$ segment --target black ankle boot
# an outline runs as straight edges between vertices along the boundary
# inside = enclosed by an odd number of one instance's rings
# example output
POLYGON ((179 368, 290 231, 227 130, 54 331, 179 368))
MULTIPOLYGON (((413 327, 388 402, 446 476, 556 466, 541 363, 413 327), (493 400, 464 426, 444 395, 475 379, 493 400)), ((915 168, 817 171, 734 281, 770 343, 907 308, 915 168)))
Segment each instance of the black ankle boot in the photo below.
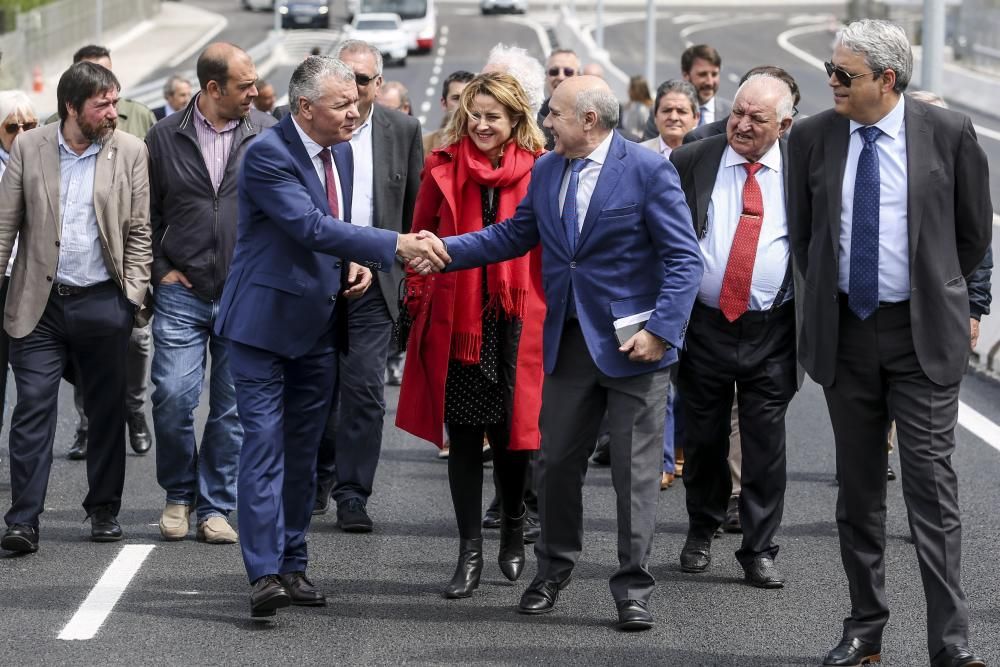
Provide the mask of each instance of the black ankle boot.
POLYGON ((444 597, 450 599, 466 598, 471 596, 473 591, 478 587, 483 566, 482 548, 483 542, 482 538, 460 540, 460 554, 454 575, 444 591, 444 597))
POLYGON ((524 539, 524 521, 526 514, 522 506, 521 517, 513 518, 503 515, 500 530, 500 544, 498 562, 502 573, 509 581, 516 581, 522 572, 525 562, 524 539))

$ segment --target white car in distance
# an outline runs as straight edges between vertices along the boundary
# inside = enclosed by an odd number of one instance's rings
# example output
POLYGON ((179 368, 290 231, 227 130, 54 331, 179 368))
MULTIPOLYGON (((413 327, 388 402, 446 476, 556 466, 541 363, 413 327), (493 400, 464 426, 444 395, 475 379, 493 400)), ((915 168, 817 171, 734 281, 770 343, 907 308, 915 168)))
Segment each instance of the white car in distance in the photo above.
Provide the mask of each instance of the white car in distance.
POLYGON ((362 40, 371 44, 379 49, 386 63, 392 62, 405 67, 410 37, 408 31, 404 29, 402 21, 399 15, 394 13, 360 13, 355 15, 352 21, 345 31, 345 38, 362 40))

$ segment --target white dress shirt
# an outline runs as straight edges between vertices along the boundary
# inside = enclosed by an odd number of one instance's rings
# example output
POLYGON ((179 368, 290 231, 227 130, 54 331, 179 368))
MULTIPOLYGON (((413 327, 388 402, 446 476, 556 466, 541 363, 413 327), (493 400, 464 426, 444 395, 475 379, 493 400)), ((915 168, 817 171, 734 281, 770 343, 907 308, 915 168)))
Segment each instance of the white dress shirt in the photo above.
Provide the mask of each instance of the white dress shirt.
MULTIPOLYGON (((585 221, 590 201, 596 186, 603 165, 607 158, 614 132, 610 132, 606 138, 586 157, 588 161, 580 172, 577 193, 577 217, 578 225, 581 230, 585 221)), ((564 206, 570 178, 571 170, 567 164, 559 192, 560 213, 564 206)))
MULTIPOLYGON (((95 142, 89 145, 81 156, 68 147, 60 127, 57 131, 60 162, 60 240, 56 272, 56 283, 84 287, 93 285, 109 280, 110 276, 103 255, 94 198, 94 183, 97 161, 102 145, 95 142)), ((109 148, 108 159, 112 156, 109 148)))
POLYGON ((353 151, 354 169, 352 205, 352 225, 372 227, 373 211, 374 170, 373 143, 372 135, 373 131, 372 122, 374 111, 374 103, 364 123, 355 130, 350 141, 353 151))
MULTIPOLYGON (((321 184, 325 192, 326 184, 325 169, 320 154, 323 150, 329 150, 321 146, 313 140, 305 133, 292 116, 292 122, 302 141, 307 153, 311 160, 321 184)), ((335 179, 335 185, 338 203, 343 202, 343 195, 336 162, 332 160, 332 152, 331 154, 331 162, 335 179)), ((343 206, 341 203, 341 217, 343 213, 343 206)))
MULTIPOLYGON (((783 168, 779 143, 775 142, 771 149, 758 161, 765 166, 754 175, 761 191, 763 203, 763 217, 751 282, 749 310, 765 310, 771 307, 785 277, 790 259, 789 241, 785 207, 783 168)), ((748 171, 742 166, 747 160, 727 146, 720 163, 707 214, 705 234, 699 241, 704 261, 704 273, 697 297, 702 304, 713 308, 719 308, 719 297, 733 242, 743 208, 743 190, 748 171)), ((792 297, 792 288, 790 283, 781 303, 792 297)))
MULTIPOLYGON (((908 220, 907 204, 908 190, 906 142, 904 120, 905 96, 901 95, 895 108, 875 124, 883 132, 876 141, 880 178, 878 272, 879 276, 879 301, 898 302, 910 299, 908 220)), ((858 131, 864 125, 851 121, 849 147, 843 181, 842 205, 839 245, 839 290, 849 294, 851 237, 856 171, 864 143, 858 131)))
POLYGON ((669 159, 673 149, 668 145, 666 144, 661 135, 658 139, 659 141, 659 153, 665 158, 669 159))
POLYGON ((703 125, 711 123, 716 120, 716 97, 714 96, 706 102, 700 104, 699 107, 701 120, 699 121, 699 125, 703 125))

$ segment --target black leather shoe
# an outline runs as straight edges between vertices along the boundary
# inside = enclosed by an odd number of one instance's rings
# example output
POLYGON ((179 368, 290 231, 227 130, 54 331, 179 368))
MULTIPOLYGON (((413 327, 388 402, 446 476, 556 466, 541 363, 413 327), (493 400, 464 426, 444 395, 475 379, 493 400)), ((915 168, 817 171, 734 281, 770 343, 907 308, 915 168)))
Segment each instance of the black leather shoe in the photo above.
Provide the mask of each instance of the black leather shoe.
POLYGON ((611 437, 608 432, 599 436, 594 452, 591 458, 591 463, 598 466, 610 466, 610 449, 611 437))
POLYGON ((334 478, 329 480, 318 480, 316 493, 312 515, 324 515, 329 511, 330 495, 335 482, 334 478))
POLYGON ((23 553, 35 553, 38 549, 38 530, 34 527, 22 524, 13 524, 6 530, 0 543, 0 548, 9 551, 23 553))
POLYGON ((499 506, 499 497, 495 494, 483 516, 482 525, 483 529, 499 529, 501 522, 501 514, 499 506))
POLYGON ((745 578, 747 582, 756 587, 760 588, 769 589, 782 588, 785 582, 778 572, 772 557, 758 556, 748 565, 744 566, 745 578))
POLYGON ((483 542, 482 538, 460 539, 460 548, 459 559, 453 576, 443 592, 443 596, 448 599, 458 599, 470 597, 474 590, 478 587, 483 567, 482 546, 483 542))
POLYGON ((931 667, 986 667, 985 661, 973 654, 966 646, 956 645, 948 645, 936 654, 931 663, 931 667))
POLYGON ((523 537, 525 544, 531 544, 537 541, 540 535, 540 523, 537 511, 533 511, 529 509, 526 515, 524 524, 523 537))
POLYGON ((280 575, 279 579, 281 584, 285 589, 291 600, 291 604, 301 606, 326 606, 326 600, 325 595, 313 585, 311 581, 306 577, 304 572, 293 572, 280 575))
POLYGON ((541 580, 536 578, 523 593, 518 606, 519 613, 530 615, 536 615, 551 612, 554 608, 560 591, 568 585, 569 578, 561 582, 541 580))
POLYGON ((525 562, 525 555, 523 534, 525 517, 527 513, 524 509, 520 517, 512 518, 504 516, 500 530, 500 545, 498 557, 498 561, 501 572, 509 581, 516 581, 522 573, 525 562))
POLYGON ((742 529, 739 511, 739 495, 729 497, 728 505, 725 518, 722 525, 722 529, 727 533, 743 533, 742 529))
POLYGON ((279 576, 274 574, 261 577, 253 582, 250 599, 251 605, 251 618, 261 618, 274 616, 277 609, 290 606, 292 601, 288 592, 281 583, 279 576))
POLYGON ((138 412, 129 414, 127 419, 129 440, 131 447, 136 454, 140 455, 144 455, 150 450, 152 443, 152 439, 145 416, 142 412, 138 412))
POLYGON ((616 603, 618 614, 618 621, 616 625, 617 629, 624 631, 639 631, 651 629, 654 624, 653 616, 649 611, 646 603, 638 600, 623 600, 616 603))
POLYGON ((881 663, 881 652, 880 645, 867 642, 858 638, 850 638, 844 637, 840 643, 827 654, 822 664, 825 666, 856 667, 863 665, 881 663))
POLYGON ((78 430, 75 437, 74 442, 65 457, 69 460, 77 461, 86 459, 87 447, 87 432, 78 430))
POLYGON ((337 508, 338 524, 341 530, 350 533, 370 533, 373 529, 373 523, 366 511, 365 505, 360 499, 352 498, 338 504, 337 508))
POLYGON ((93 510, 89 516, 91 523, 91 540, 95 542, 115 542, 123 540, 123 533, 112 507, 110 506, 102 506, 93 510))
POLYGON ((711 540, 696 538, 689 535, 686 540, 680 555, 680 564, 683 572, 692 573, 700 573, 705 571, 709 567, 711 560, 711 540))
POLYGON ((890 463, 887 467, 887 481, 895 481, 897 477, 890 463))

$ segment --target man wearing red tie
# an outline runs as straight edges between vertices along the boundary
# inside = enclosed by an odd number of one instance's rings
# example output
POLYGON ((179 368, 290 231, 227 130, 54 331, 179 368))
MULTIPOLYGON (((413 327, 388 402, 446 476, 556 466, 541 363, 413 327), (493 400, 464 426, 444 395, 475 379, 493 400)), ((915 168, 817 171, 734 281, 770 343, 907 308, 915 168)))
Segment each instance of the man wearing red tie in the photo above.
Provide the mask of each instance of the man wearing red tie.
POLYGON ((793 99, 788 83, 765 73, 751 76, 739 89, 725 134, 680 147, 671 154, 689 204, 706 268, 689 323, 686 350, 681 360, 678 381, 684 404, 686 429, 684 481, 689 522, 688 536, 680 558, 684 572, 703 572, 710 566, 712 536, 724 520, 732 486, 727 462, 733 388, 739 393, 739 421, 743 451, 743 477, 739 506, 744 540, 736 555, 750 584, 762 588, 780 588, 784 582, 773 563, 779 549, 773 539, 781 520, 785 487, 785 411, 797 388, 792 271, 785 206, 785 146, 779 139, 792 123, 793 99))

